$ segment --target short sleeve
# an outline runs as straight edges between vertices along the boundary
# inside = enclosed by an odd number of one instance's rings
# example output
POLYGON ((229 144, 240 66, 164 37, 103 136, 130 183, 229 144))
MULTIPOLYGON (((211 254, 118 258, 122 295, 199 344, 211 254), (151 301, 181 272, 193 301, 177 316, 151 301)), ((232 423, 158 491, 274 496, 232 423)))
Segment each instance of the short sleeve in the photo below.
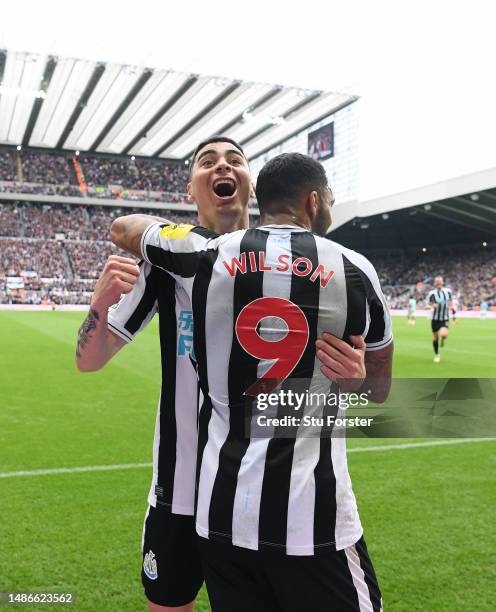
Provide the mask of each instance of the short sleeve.
POLYGON ((115 334, 127 342, 133 341, 135 335, 143 330, 151 320, 157 311, 157 289, 154 277, 152 265, 143 261, 140 265, 140 273, 137 281, 133 288, 128 294, 124 294, 118 303, 110 307, 108 313, 108 329, 115 334))
POLYGON ((211 238, 215 238, 218 235, 203 228, 185 224, 175 225, 168 225, 155 223, 147 227, 141 239, 141 249, 144 260, 151 264, 161 268, 181 278, 192 278, 196 273, 202 254, 206 249, 211 238))

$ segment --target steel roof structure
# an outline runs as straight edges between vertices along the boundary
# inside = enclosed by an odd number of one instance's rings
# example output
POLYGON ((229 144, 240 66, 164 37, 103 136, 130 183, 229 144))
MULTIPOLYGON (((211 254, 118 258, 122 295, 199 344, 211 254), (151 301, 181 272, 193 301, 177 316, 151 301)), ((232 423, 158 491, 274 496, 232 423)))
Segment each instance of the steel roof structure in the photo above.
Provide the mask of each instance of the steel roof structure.
POLYGON ((345 94, 258 83, 134 66, 42 55, 25 52, 0 50, 0 143, 6 144, 174 159, 188 159, 198 141, 219 133, 236 139, 244 148, 248 158, 254 158, 320 120, 355 101, 357 97, 345 94))

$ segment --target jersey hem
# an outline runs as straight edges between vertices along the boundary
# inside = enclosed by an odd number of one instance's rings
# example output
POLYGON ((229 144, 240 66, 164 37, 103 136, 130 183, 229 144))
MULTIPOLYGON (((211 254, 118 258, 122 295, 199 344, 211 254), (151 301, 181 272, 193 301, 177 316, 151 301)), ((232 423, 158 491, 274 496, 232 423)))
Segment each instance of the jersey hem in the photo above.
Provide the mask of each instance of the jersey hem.
POLYGON ((184 506, 175 504, 171 504, 164 502, 159 502, 155 496, 150 494, 147 500, 149 505, 155 508, 157 507, 157 505, 170 511, 171 514, 175 514, 189 516, 194 516, 194 510, 193 506, 184 506))
POLYGON ((362 537, 364 531, 362 527, 353 535, 339 542, 339 546, 336 541, 317 544, 299 546, 273 543, 266 541, 258 541, 258 547, 244 545, 239 542, 233 542, 232 534, 226 534, 218 532, 213 532, 196 524, 196 531, 199 537, 213 541, 246 549, 259 551, 268 550, 278 550, 289 556, 315 556, 317 551, 326 550, 331 550, 338 551, 353 545, 362 537))

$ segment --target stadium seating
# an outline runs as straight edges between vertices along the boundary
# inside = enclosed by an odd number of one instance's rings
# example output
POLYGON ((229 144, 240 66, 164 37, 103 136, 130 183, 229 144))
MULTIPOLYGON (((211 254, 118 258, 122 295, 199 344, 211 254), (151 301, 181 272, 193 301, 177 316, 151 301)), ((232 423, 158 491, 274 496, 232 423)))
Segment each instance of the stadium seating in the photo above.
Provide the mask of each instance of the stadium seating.
MULTIPOLYGON (((96 280, 109 254, 118 252, 109 241, 109 227, 115 216, 137 212, 164 216, 175 222, 197 224, 197 217, 192 213, 100 206, 87 206, 14 202, 0 204, 0 303, 38 303, 47 298, 59 303, 88 304, 96 280)), ((439 249, 429 252, 379 254, 372 252, 366 254, 377 269, 390 308, 405 308, 410 297, 415 297, 419 308, 423 307, 435 275, 441 274, 463 307, 470 309, 477 308, 483 301, 496 308, 496 249, 479 246, 461 249, 439 249)), ((8 168, 12 162, 8 156, 1 157, 0 168, 8 168)), ((105 170, 109 178, 116 167, 111 165, 105 170)), ((63 165, 57 165, 57 172, 63 172, 63 165)))
POLYGON ((131 200, 171 202, 177 203, 186 202, 186 187, 188 180, 188 168, 184 163, 119 157, 114 158, 88 155, 78 156, 68 153, 46 152, 30 149, 22 149, 18 151, 12 148, 0 147, 0 192, 21 193, 79 197, 84 196, 89 197, 131 200))

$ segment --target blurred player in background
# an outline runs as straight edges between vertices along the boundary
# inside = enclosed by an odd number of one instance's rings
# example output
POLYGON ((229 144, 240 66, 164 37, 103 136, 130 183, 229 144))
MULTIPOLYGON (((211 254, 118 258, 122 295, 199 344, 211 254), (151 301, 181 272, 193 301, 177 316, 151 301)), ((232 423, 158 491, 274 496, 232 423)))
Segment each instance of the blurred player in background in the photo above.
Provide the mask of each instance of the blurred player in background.
POLYGON ((407 324, 410 326, 415 326, 416 321, 415 320, 416 300, 413 296, 409 300, 408 305, 407 324))
POLYGON ((489 306, 487 302, 483 301, 480 305, 480 313, 479 318, 482 320, 486 320, 489 307, 489 306))
POLYGON ((440 360, 440 355, 439 348, 444 346, 444 343, 448 336, 449 314, 451 305, 452 293, 451 289, 444 287, 443 276, 436 276, 434 280, 434 289, 429 292, 428 297, 428 306, 432 311, 432 315, 431 326, 433 334, 434 362, 439 364, 440 360))

